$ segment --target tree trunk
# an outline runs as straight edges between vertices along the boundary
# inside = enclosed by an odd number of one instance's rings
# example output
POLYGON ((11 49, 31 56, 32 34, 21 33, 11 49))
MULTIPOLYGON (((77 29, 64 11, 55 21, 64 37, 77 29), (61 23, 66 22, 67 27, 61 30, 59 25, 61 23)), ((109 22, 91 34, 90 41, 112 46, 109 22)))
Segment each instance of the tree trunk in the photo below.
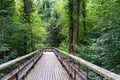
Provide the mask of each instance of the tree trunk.
POLYGON ((74 33, 73 24, 73 1, 71 0, 69 0, 69 22, 70 20, 69 25, 69 52, 73 52, 73 31, 74 33))
POLYGON ((80 0, 76 0, 77 7, 76 16, 76 26, 75 35, 76 33, 75 38, 75 44, 78 45, 78 41, 79 33, 79 18, 80 14, 79 16, 80 12, 80 0))
POLYGON ((26 23, 30 23, 30 16, 28 3, 29 0, 23 0, 24 8, 24 18, 26 23))
MULTIPOLYGON (((75 35, 75 45, 78 45, 79 35, 79 20, 80 14, 79 16, 80 12, 80 0, 76 0, 76 8, 77 6, 76 11, 76 22, 75 35)), ((74 48, 74 52, 78 53, 76 52, 78 52, 77 49, 74 48)))
MULTIPOLYGON (((2 26, 1 21, 2 23, 1 17, 1 13, 0 15, 0 35, 2 35, 2 26)), ((0 1, 0 10, 1 8, 1 0, 0 1)), ((1 39, 0 42, 1 44, 1 39)))
MULTIPOLYGON (((28 14, 27 5, 27 0, 23 0, 24 10, 24 16, 23 14, 24 18, 24 22, 27 23, 29 21, 28 18, 27 12, 28 14)), ((25 52, 21 55, 26 54, 27 54, 27 32, 25 30, 24 35, 24 51, 22 52, 25 52)))
POLYGON ((0 0, 0 8, 1 6, 2 0, 0 0))
POLYGON ((82 4, 83 8, 83 21, 84 31, 84 35, 86 35, 86 19, 85 21, 86 15, 86 9, 85 0, 83 0, 83 6, 82 4))
MULTIPOLYGON (((31 22, 30 17, 31 11, 30 10, 31 6, 28 5, 30 0, 23 0, 24 6, 24 18, 26 23, 28 23, 30 35, 30 50, 33 51, 34 51, 34 45, 32 31, 32 26, 30 24, 31 22)), ((24 39, 24 48, 25 46, 27 50, 26 44, 27 46, 27 37, 25 32, 24 36, 25 34, 24 39)), ((25 52, 26 54, 26 49, 25 52)))
MULTIPOLYGON (((0 12, 0 33, 2 36, 2 16, 0 12)), ((1 11, 2 4, 2 0, 0 0, 0 9, 1 11)))

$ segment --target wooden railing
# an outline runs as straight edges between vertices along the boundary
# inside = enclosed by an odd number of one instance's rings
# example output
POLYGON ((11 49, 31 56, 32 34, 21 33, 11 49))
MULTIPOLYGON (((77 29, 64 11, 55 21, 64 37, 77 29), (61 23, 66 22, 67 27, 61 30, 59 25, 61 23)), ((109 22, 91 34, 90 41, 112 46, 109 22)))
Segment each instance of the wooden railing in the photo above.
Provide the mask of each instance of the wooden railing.
POLYGON ((69 73, 74 80, 120 80, 120 75, 118 75, 114 73, 102 68, 91 63, 80 58, 68 53, 63 51, 56 48, 43 48, 45 49, 41 49, 36 51, 24 56, 20 57, 16 59, 0 65, 0 76, 1 76, 1 72, 2 70, 23 60, 24 60, 25 64, 21 65, 17 68, 14 70, 12 70, 12 72, 6 76, 2 78, 0 77, 0 80, 19 80, 23 79, 24 76, 28 73, 31 68, 32 70, 32 68, 42 55, 43 52, 48 52, 49 50, 49 52, 53 51, 56 55, 60 61, 69 73), (91 71, 96 73, 98 75, 94 77, 96 78, 97 79, 91 79, 89 75, 91 71), (80 66, 83 66, 81 65, 85 66, 82 68, 85 68, 85 72, 80 66), (23 59, 27 59, 27 58, 30 60, 26 61, 23 59), (73 63, 76 62, 80 64, 73 63), (98 78, 95 77, 99 76, 99 78, 98 78))
POLYGON ((91 63, 80 58, 68 53, 63 51, 56 48, 54 48, 54 51, 58 57, 60 57, 61 60, 64 65, 68 65, 66 66, 68 71, 72 74, 73 77, 74 75, 74 80, 80 80, 76 78, 78 77, 78 76, 82 78, 82 80, 120 80, 120 75, 116 74, 105 69, 91 63), (89 71, 92 71, 96 73, 99 77, 99 79, 90 79, 89 76, 89 71), (84 76, 79 76, 82 74, 80 72, 82 71, 78 71, 78 67, 82 65, 84 65, 86 67, 86 71, 84 75, 83 73, 84 76), (78 62, 80 65, 76 67, 75 66, 75 64, 73 64, 74 66, 71 66, 73 65, 68 63, 70 63, 70 59, 71 59, 78 62), (66 58, 65 58, 60 54, 64 54, 63 55, 68 57, 66 58), (77 69, 74 69, 75 67, 77 69), (69 64, 69 68, 68 66, 69 64))
POLYGON ((18 58, 10 61, 6 63, 0 65, 0 80, 21 80, 27 73, 35 64, 42 55, 42 50, 44 49, 39 49, 41 50, 38 50, 29 54, 18 58), (2 78, 1 76, 2 72, 1 71, 6 68, 10 66, 12 66, 13 68, 14 64, 15 64, 23 60, 28 59, 26 58, 30 58, 30 60, 26 61, 25 62, 25 63, 21 65, 16 69, 12 71, 10 71, 12 72, 2 78))

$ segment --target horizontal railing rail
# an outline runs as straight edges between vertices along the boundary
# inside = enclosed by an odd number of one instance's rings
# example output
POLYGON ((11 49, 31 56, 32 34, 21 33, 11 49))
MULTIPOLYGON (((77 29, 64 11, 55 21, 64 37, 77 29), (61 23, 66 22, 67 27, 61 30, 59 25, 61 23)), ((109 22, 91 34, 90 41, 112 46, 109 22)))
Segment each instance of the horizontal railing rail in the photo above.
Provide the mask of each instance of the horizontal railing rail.
POLYGON ((0 70, 1 70, 7 67, 20 61, 31 56, 39 51, 39 50, 36 51, 31 53, 27 55, 20 57, 16 59, 12 60, 0 65, 0 70))
POLYGON ((21 75, 23 76, 23 74, 20 73, 25 72, 24 74, 26 74, 27 71, 26 70, 29 70, 35 63, 39 58, 43 54, 40 54, 42 52, 43 49, 39 49, 39 50, 37 50, 29 54, 26 55, 18 58, 7 62, 0 65, 0 80, 2 79, 1 74, 3 73, 1 72, 3 69, 6 69, 8 67, 15 64, 16 63, 20 62, 20 61, 24 60, 30 57, 30 60, 26 61, 25 63, 23 63, 23 65, 21 67, 17 68, 17 70, 15 70, 15 72, 14 71, 12 72, 11 73, 9 77, 9 79, 6 80, 13 80, 13 77, 17 77, 17 78, 15 78, 16 80, 20 80, 20 79, 18 79, 19 78, 19 74, 21 74, 20 77, 21 78, 21 75), (22 71, 23 69, 24 71, 22 71), (33 55, 35 55, 33 56, 33 55), (22 72, 21 72, 22 71, 22 72), (26 71, 26 72, 25 71, 26 71), (14 73, 13 72, 14 72, 14 73))
POLYGON ((106 78, 110 80, 120 80, 120 75, 117 74, 109 71, 105 69, 91 63, 87 61, 73 55, 63 51, 56 48, 53 49, 57 51, 60 53, 62 53, 75 60, 76 60, 81 64, 85 66, 86 66, 87 70, 87 76, 86 75, 87 80, 89 79, 87 78, 88 76, 88 69, 93 71, 102 77, 99 79, 104 80, 103 78, 106 78))

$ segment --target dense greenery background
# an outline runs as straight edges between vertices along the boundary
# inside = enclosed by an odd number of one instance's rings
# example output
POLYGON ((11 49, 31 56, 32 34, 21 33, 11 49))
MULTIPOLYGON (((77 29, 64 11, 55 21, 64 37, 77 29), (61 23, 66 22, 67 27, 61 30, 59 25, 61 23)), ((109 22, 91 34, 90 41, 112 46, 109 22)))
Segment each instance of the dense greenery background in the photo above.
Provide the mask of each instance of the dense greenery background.
POLYGON ((69 51, 69 29, 72 21, 72 23, 73 33, 73 43, 71 44, 75 50, 71 53, 76 53, 76 55, 93 63, 105 68, 109 70, 117 73, 120 74, 120 1, 118 0, 80 0, 80 4, 76 4, 78 0, 24 0, 0 0, 0 63, 3 63, 18 57, 26 54, 35 50, 39 48, 48 47, 57 47, 63 50, 68 51, 69 51), (78 43, 76 45, 76 30, 77 20, 79 23, 78 43), (79 15, 75 15, 78 11, 79 8, 79 15), (78 18, 79 20, 76 19, 78 18))

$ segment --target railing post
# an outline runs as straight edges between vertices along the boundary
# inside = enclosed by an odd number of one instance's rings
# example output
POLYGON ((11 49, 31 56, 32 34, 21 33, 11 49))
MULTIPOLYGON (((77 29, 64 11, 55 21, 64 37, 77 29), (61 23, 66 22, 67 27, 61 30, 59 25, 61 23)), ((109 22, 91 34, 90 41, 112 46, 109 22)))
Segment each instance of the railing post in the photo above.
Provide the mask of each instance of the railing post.
POLYGON ((68 64, 69 68, 69 74, 71 74, 71 70, 70 63, 70 57, 68 58, 68 62, 69 66, 68 64))
POLYGON ((89 70, 88 72, 88 67, 86 67, 86 76, 87 80, 89 80, 89 72, 88 74, 89 70))
POLYGON ((35 62, 34 61, 34 57, 31 62, 32 64, 33 62, 32 68, 34 68, 35 62))
POLYGON ((0 80, 1 80, 2 76, 1 69, 0 72, 0 80))
POLYGON ((16 74, 15 77, 16 75, 16 80, 18 80, 18 73, 16 73, 16 74))
POLYGON ((74 69, 74 80, 76 80, 76 71, 74 69))
POLYGON ((103 80, 104 77, 100 76, 100 80, 103 80))
POLYGON ((34 57, 33 60, 32 59, 33 62, 33 66, 35 62, 34 59, 34 57))
POLYGON ((13 72, 13 68, 14 67, 10 66, 10 73, 12 76, 13 72))

